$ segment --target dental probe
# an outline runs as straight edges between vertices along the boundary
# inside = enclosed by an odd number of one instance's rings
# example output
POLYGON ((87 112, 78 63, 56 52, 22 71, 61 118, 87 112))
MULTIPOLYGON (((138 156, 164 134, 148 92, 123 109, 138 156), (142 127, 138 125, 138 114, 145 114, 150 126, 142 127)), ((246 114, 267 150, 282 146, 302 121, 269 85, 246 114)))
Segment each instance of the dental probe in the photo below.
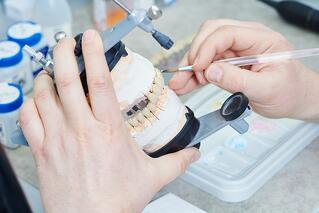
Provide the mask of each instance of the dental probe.
MULTIPOLYGON (((238 57, 225 59, 215 61, 214 63, 228 63, 235 66, 243 66, 261 64, 279 61, 297 59, 309 57, 318 56, 319 54, 319 48, 313 48, 311 49, 307 49, 291 51, 274 53, 258 55, 238 57)), ((193 71, 193 65, 190 66, 170 68, 165 70, 161 70, 161 73, 172 73, 176 72, 193 71)))

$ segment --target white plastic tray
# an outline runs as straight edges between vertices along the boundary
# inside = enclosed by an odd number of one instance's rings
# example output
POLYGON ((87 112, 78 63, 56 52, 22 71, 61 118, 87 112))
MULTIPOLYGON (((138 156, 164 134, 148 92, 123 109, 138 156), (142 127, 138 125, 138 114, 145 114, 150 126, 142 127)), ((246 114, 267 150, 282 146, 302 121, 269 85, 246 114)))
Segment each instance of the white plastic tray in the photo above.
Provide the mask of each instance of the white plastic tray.
MULTIPOLYGON (((213 195, 224 201, 231 202, 239 202, 249 198, 275 174, 319 135, 319 125, 290 119, 280 119, 274 120, 265 118, 253 113, 247 120, 250 125, 249 131, 245 135, 240 135, 230 127, 227 127, 205 139, 201 144, 201 151, 202 155, 200 160, 191 166, 182 178, 188 182, 213 195)), ((222 104, 230 94, 222 91, 213 86, 208 86, 191 98, 186 103, 195 113, 196 117, 207 113, 220 108, 222 104)))

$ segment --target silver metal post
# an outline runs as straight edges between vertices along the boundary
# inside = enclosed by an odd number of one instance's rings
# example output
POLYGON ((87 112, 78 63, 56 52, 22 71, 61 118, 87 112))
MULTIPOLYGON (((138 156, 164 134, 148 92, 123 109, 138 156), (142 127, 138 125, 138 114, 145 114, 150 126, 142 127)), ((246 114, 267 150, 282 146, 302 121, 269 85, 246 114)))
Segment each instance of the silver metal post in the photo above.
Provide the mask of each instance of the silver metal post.
POLYGON ((133 13, 132 12, 127 6, 120 1, 118 0, 113 0, 116 4, 129 14, 133 13))

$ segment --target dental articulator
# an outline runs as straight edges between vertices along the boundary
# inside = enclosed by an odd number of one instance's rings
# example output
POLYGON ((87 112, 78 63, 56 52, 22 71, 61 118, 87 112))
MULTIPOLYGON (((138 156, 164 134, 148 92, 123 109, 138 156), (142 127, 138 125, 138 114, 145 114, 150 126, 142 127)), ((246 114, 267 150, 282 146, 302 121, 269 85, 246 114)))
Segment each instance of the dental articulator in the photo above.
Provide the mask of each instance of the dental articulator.
MULTIPOLYGON (((165 86, 163 77, 161 71, 154 67, 152 63, 140 55, 129 50, 121 40, 137 27, 152 35, 157 42, 165 49, 170 49, 173 45, 173 41, 167 36, 156 30, 151 22, 161 17, 162 12, 158 7, 153 6, 147 11, 143 9, 130 9, 118 0, 113 1, 127 13, 127 18, 101 34, 103 42, 106 60, 110 70, 117 98, 127 126, 134 140, 146 153, 152 157, 159 157, 163 155, 181 150, 188 147, 199 147, 202 140, 221 129, 229 125, 240 134, 242 134, 248 131, 249 126, 245 119, 251 114, 251 110, 248 99, 243 93, 236 93, 232 95, 226 100, 221 108, 217 110, 198 118, 196 118, 192 110, 184 105, 173 91, 165 86)), ((85 93, 88 94, 85 67, 82 52, 81 43, 82 33, 75 37, 76 43, 75 54, 79 69, 79 73, 85 93)), ((44 69, 54 78, 54 65, 52 61, 47 59, 39 52, 35 51, 31 48, 27 46, 23 49, 32 57, 32 60, 42 65, 44 69)), ((14 143, 24 145, 28 145, 20 129, 13 134, 11 138, 14 143)), ((65 36, 61 33, 56 35, 56 41, 65 36)))

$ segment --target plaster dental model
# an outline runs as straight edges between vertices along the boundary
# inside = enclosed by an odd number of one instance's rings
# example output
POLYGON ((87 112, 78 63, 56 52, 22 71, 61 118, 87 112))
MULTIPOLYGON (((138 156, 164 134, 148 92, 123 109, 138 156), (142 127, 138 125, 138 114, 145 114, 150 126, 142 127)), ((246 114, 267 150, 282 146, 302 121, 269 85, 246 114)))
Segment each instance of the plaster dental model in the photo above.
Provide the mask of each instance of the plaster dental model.
MULTIPOLYGON (((119 42, 105 53, 105 58, 108 64, 117 98, 127 126, 134 140, 146 153, 152 157, 159 157, 163 155, 181 150, 187 147, 192 141, 199 129, 199 122, 195 117, 193 112, 188 108, 184 106, 174 92, 164 85, 164 80, 162 75, 159 70, 155 68, 151 62, 126 48, 122 42, 119 42)), ((53 75, 54 70, 52 61, 46 60, 42 54, 35 52, 31 47, 24 47, 25 51, 29 53, 36 62, 41 64, 44 69, 48 71, 50 75, 53 75)), ((82 85, 85 93, 88 95, 88 90, 84 63, 81 59, 81 46, 79 45, 78 51, 76 47, 75 54, 77 57, 82 85)), ((16 142, 20 140, 19 131, 14 137, 16 142)), ((81 36, 75 38, 78 44, 81 44, 81 36)), ((23 136, 19 144, 27 144, 23 136)))
POLYGON ((198 129, 198 122, 191 111, 183 105, 175 93, 166 86, 165 87, 163 77, 159 70, 154 67, 152 63, 143 57, 133 52, 126 48, 126 54, 120 59, 111 72, 112 79, 118 100, 122 111, 124 115, 126 124, 135 142, 147 153, 155 157, 160 156, 162 152, 167 152, 176 151, 177 147, 182 148, 186 147, 198 129))

